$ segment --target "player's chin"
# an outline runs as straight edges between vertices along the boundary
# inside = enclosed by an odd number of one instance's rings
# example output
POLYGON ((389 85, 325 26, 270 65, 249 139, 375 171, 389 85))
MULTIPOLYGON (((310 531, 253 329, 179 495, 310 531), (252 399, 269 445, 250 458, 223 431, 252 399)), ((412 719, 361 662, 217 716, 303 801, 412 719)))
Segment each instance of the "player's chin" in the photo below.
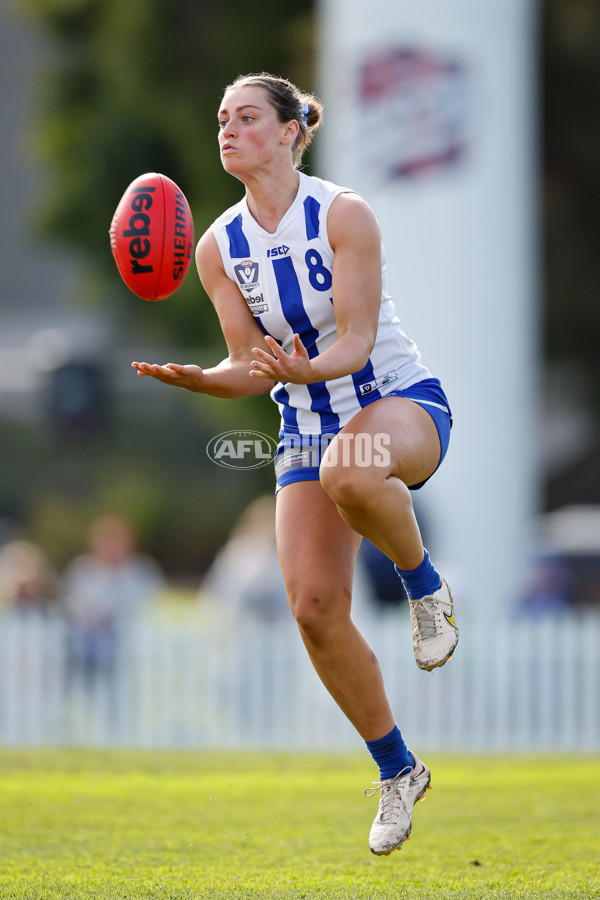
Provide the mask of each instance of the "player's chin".
POLYGON ((242 174, 246 170, 240 159, 233 154, 229 155, 225 154, 226 155, 221 154, 221 160, 224 170, 229 173, 236 176, 242 174))

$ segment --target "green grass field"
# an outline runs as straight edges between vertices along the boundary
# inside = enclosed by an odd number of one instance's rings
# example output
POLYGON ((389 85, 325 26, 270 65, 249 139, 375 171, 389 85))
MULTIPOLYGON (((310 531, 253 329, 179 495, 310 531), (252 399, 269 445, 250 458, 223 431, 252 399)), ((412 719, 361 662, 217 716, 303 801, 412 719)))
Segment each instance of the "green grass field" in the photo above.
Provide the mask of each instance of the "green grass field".
POLYGON ((390 857, 374 858, 367 849, 367 835, 378 801, 361 794, 376 774, 368 757, 293 755, 65 751, 0 751, 0 899, 5 900, 67 900, 71 898, 160 898, 166 900, 197 898, 416 898, 600 898, 600 760, 587 758, 428 758, 434 790, 416 807, 412 839, 390 857))

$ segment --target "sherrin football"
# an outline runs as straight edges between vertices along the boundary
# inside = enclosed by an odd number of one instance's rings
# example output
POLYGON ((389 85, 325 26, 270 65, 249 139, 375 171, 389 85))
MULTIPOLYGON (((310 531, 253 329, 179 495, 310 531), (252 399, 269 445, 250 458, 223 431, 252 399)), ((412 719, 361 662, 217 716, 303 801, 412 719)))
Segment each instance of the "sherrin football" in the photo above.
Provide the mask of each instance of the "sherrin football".
POLYGON ((111 249, 119 272, 126 285, 138 296, 147 301, 158 301, 169 297, 181 286, 189 267, 193 253, 194 235, 192 215, 187 199, 176 183, 162 173, 148 173, 138 177, 128 186, 115 211, 109 231, 111 249))

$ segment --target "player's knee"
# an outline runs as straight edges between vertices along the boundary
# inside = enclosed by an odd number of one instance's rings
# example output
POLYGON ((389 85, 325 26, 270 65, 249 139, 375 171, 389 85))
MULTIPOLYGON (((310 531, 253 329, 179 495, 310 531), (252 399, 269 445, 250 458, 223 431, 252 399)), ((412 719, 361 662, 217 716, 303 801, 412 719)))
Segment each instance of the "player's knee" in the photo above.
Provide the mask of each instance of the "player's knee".
POLYGON ((304 637, 313 645, 320 646, 326 644, 331 634, 335 632, 339 616, 343 611, 340 606, 327 590, 309 586, 290 596, 290 605, 297 624, 304 637))
POLYGON ((320 471, 320 480, 323 488, 340 509, 349 510, 367 510, 376 503, 376 497, 380 486, 378 482, 383 482, 384 478, 381 474, 354 466, 332 466, 322 465, 320 471))

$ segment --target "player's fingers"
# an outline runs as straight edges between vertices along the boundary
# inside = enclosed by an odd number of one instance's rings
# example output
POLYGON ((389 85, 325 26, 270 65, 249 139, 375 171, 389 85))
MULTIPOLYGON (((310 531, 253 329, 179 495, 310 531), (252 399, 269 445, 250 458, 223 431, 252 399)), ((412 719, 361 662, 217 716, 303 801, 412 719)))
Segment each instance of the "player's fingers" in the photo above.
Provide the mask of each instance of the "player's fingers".
POLYGON ((263 360, 253 359, 250 365, 250 369, 255 371, 259 368, 261 372, 272 372, 274 368, 273 364, 275 361, 272 356, 270 356, 263 360))
POLYGON ((147 375, 151 374, 150 371, 151 368, 149 364, 144 362, 139 362, 135 361, 131 363, 131 366, 137 370, 137 375, 147 375))
POLYGON ((273 361, 274 358, 278 360, 278 357, 272 353, 265 351, 260 348, 252 348, 252 353, 261 360, 267 361, 273 361))
POLYGON ((265 335, 265 341, 270 348, 273 354, 277 357, 282 355, 286 355, 282 347, 269 335, 265 335))
POLYGON ((295 351, 299 354, 308 355, 307 351, 299 335, 295 333, 293 337, 293 342, 295 351))
POLYGON ((176 374, 166 366, 157 364, 145 364, 142 370, 142 374, 148 375, 156 378, 159 380, 163 380, 170 381, 177 376, 176 374))

